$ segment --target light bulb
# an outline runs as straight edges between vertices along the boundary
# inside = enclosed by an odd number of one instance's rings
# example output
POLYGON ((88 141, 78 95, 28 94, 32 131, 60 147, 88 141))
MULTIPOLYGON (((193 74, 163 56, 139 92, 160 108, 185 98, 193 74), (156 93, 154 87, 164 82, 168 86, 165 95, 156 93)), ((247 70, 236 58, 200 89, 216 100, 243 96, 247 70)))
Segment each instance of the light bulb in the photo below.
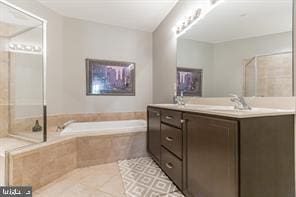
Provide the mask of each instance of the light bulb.
POLYGON ((198 17, 202 14, 201 13, 202 10, 200 8, 196 10, 193 17, 195 21, 197 18, 200 18, 198 17))
POLYGON ((31 51, 32 50, 32 46, 25 46, 25 49, 31 51))
POLYGON ((9 44, 9 48, 14 49, 15 49, 15 45, 11 43, 9 44))

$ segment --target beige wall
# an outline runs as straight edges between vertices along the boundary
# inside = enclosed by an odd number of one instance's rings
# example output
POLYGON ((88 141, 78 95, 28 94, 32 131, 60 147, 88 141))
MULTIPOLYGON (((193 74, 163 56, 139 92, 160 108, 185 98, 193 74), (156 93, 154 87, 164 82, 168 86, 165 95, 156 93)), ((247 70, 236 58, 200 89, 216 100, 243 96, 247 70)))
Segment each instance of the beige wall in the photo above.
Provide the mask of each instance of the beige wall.
POLYGON ((91 113, 139 111, 144 111, 147 104, 152 103, 152 34, 150 33, 112 26, 68 18, 64 18, 64 36, 63 43, 64 49, 63 80, 64 88, 63 86, 64 113, 91 113), (86 96, 86 83, 85 58, 136 62, 136 96, 86 96))

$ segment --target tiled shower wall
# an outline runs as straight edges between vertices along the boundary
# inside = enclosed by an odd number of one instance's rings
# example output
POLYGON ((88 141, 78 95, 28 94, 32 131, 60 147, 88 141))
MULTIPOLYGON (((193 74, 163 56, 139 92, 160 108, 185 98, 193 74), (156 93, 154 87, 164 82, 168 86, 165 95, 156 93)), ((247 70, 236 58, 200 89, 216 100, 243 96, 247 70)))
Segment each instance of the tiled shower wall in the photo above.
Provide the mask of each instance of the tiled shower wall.
POLYGON ((286 53, 282 54, 278 54, 255 57, 245 67, 245 96, 254 96, 252 95, 268 97, 281 96, 288 97, 292 96, 292 89, 293 85, 292 84, 293 80, 292 67, 292 53, 286 53), (256 80, 255 73, 257 73, 257 82, 258 83, 254 84, 256 80), (254 70, 256 66, 256 71, 254 70))
POLYGON ((9 122, 9 72, 9 53, 5 51, 5 44, 7 41, 7 39, 0 37, 0 87, 0 133, 0 137, 2 137, 6 136, 8 132, 9 122))

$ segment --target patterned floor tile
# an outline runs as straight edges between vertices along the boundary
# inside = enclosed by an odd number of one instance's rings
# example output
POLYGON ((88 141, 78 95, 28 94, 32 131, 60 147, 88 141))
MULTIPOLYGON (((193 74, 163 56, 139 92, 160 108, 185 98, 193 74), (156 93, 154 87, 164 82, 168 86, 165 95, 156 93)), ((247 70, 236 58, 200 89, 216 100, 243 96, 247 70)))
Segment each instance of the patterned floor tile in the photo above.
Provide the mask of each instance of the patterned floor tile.
POLYGON ((173 192, 171 193, 159 196, 160 197, 186 197, 180 192, 173 192))
POLYGON ((127 197, 157 197, 161 196, 174 197, 180 197, 176 195, 181 194, 182 193, 177 193, 174 196, 174 192, 179 191, 176 187, 172 182, 162 171, 152 159, 148 157, 142 157, 138 158, 129 160, 123 160, 118 162, 120 173, 122 177, 125 190, 127 197))

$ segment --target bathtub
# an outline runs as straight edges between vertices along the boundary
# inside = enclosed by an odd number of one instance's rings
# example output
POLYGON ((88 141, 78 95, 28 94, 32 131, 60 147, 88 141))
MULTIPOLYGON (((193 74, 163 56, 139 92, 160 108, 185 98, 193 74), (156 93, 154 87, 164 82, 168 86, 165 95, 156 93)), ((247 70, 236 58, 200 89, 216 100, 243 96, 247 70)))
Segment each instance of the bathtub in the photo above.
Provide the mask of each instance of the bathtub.
POLYGON ((116 134, 120 133, 137 132, 143 132, 147 130, 147 124, 145 120, 120 120, 118 121, 111 121, 89 122, 73 122, 66 126, 66 128, 61 131, 60 135, 64 136, 65 135, 74 135, 95 134, 116 134))

